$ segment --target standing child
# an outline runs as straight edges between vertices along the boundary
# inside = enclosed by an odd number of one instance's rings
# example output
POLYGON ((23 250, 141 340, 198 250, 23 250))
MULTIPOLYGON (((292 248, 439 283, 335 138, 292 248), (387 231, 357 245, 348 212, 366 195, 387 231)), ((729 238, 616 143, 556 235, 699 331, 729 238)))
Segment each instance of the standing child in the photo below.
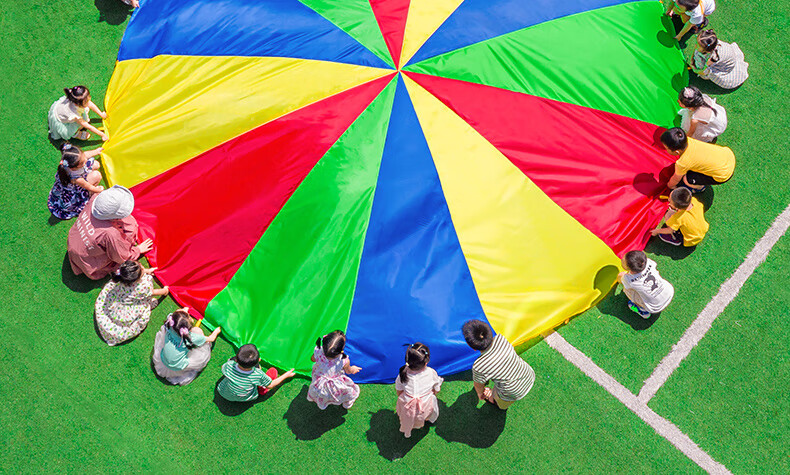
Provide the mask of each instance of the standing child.
POLYGON ((491 327, 485 322, 478 320, 470 320, 463 324, 462 332, 468 345, 473 349, 482 353, 473 364, 472 370, 473 384, 479 399, 495 404, 500 410, 505 410, 516 401, 521 399, 529 393, 535 381, 535 374, 530 365, 520 357, 507 339, 501 335, 494 336, 491 327), (493 389, 486 386, 490 382, 494 383, 493 389))
POLYGON ((629 299, 628 305, 630 309, 645 319, 649 319, 652 314, 661 312, 668 306, 674 296, 674 289, 671 284, 660 276, 656 268, 656 262, 647 258, 645 252, 638 250, 627 252, 622 260, 623 268, 627 270, 619 274, 617 280, 623 285, 625 294, 629 299))
POLYGON ((154 289, 152 275, 157 268, 146 269, 139 262, 132 260, 127 260, 115 271, 111 275, 111 281, 106 284, 100 293, 95 304, 95 316, 97 327, 104 341, 110 346, 114 346, 137 336, 144 331, 150 319, 151 311, 158 303, 157 297, 169 294, 169 288, 154 289))
POLYGON ((684 108, 679 111, 681 118, 681 128, 686 132, 687 137, 709 143, 716 139, 727 128, 727 115, 725 110, 721 105, 717 104, 716 100, 703 93, 695 86, 689 86, 680 91, 679 98, 679 104, 684 108))
POLYGON ((343 351, 346 343, 346 337, 342 331, 336 330, 318 339, 311 359, 314 363, 312 371, 312 379, 307 396, 308 400, 316 403, 322 411, 329 405, 341 405, 347 409, 351 408, 360 393, 359 386, 345 374, 356 374, 362 369, 357 366, 351 366, 350 361, 343 351))
POLYGON ((696 34, 701 28, 705 28, 708 24, 708 16, 714 12, 716 7, 714 0, 671 0, 667 2, 666 12, 669 16, 677 12, 684 24, 680 32, 676 35, 675 39, 680 41, 684 35, 690 31, 696 34))
POLYGON ((48 198, 48 208, 54 217, 64 220, 71 219, 79 214, 87 203, 93 193, 98 193, 104 190, 103 186, 98 185, 102 178, 101 174, 98 170, 100 164, 94 158, 102 152, 102 148, 83 152, 80 148, 65 141, 61 147, 61 160, 58 166, 56 178, 48 198))
POLYGON ((440 390, 443 379, 439 377, 435 370, 427 366, 430 360, 430 350, 426 345, 416 342, 408 348, 405 356, 406 364, 400 368, 399 376, 395 379, 395 388, 398 396, 396 410, 400 420, 400 430, 406 438, 410 437, 413 429, 421 429, 426 421, 433 423, 437 420, 439 413, 438 403, 436 395, 440 390))
POLYGON ((185 385, 193 381, 206 366, 211 356, 211 343, 215 341, 222 328, 218 327, 207 337, 199 327, 195 326, 193 318, 188 313, 188 307, 183 307, 169 315, 156 336, 152 358, 155 369, 158 375, 177 385, 185 385))
POLYGON ((89 90, 84 86, 76 86, 64 89, 65 95, 53 103, 49 110, 48 119, 50 136, 55 140, 67 140, 74 138, 81 140, 86 140, 91 137, 89 131, 99 135, 103 141, 108 140, 108 136, 89 123, 89 110, 92 110, 103 119, 107 117, 106 113, 100 110, 91 100, 89 90))
POLYGON ((697 37, 697 47, 690 59, 690 67, 700 78, 708 80, 725 89, 733 89, 741 85, 748 77, 748 64, 745 60, 744 54, 736 43, 727 43, 719 40, 712 29, 701 31, 697 37))
POLYGON ((665 215, 665 224, 662 228, 651 230, 653 236, 658 235, 661 240, 675 246, 683 245, 687 247, 696 246, 702 240, 709 229, 709 225, 705 219, 703 205, 694 197, 689 189, 681 187, 672 191, 669 197, 669 208, 665 215))
POLYGON ((218 394, 226 400, 240 402, 251 401, 256 399, 295 375, 293 368, 280 376, 274 366, 264 373, 259 365, 260 361, 259 353, 255 344, 247 344, 240 347, 235 357, 228 360, 222 367, 223 377, 217 387, 218 394))

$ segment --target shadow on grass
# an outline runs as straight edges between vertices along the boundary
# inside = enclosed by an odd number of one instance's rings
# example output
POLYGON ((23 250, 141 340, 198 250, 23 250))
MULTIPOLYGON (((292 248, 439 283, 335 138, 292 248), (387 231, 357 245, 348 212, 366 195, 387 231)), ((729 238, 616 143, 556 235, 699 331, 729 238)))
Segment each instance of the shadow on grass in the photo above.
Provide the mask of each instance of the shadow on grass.
POLYGON ((95 6, 100 13, 98 22, 105 22, 111 25, 119 25, 123 23, 133 10, 131 6, 127 5, 119 0, 94 0, 95 6))
POLYGON ((667 256, 674 260, 680 260, 685 258, 695 251, 696 247, 676 246, 671 245, 662 241, 657 237, 655 237, 650 239, 650 240, 645 248, 645 252, 651 254, 667 256))
POLYGON ((702 203, 704 211, 707 212, 713 205, 715 197, 715 193, 713 187, 714 186, 708 186, 704 192, 693 195, 702 203))
POLYGON ((380 455, 386 459, 391 461, 402 458, 426 436, 429 431, 430 424, 426 423, 424 427, 420 429, 413 430, 410 438, 405 438, 403 434, 399 431, 400 423, 399 418, 395 412, 391 410, 382 409, 374 413, 370 413, 370 429, 366 432, 367 440, 376 444, 380 455))
POLYGON ((653 314, 650 319, 644 319, 632 311, 628 307, 628 299, 624 292, 616 293, 612 292, 597 305, 598 310, 603 314, 615 317, 627 324, 637 331, 645 330, 651 327, 655 321, 659 318, 660 314, 653 314))
POLYGON ((458 442, 473 448, 486 448, 492 446, 504 430, 507 415, 507 411, 503 411, 486 402, 482 407, 478 407, 479 400, 474 390, 470 391, 459 396, 451 406, 447 406, 443 401, 439 400, 440 412, 435 429, 438 436, 449 442, 458 442))
POLYGON ((64 256, 62 267, 62 281, 70 290, 82 293, 86 293, 98 288, 102 287, 107 280, 107 278, 96 280, 91 280, 83 274, 79 275, 75 275, 72 270, 67 252, 64 256))
POLYGON ((739 89, 741 86, 731 89, 726 89, 719 86, 709 80, 706 80, 701 78, 695 74, 690 74, 689 85, 696 86, 702 92, 709 95, 724 95, 729 94, 739 89))
POLYGON ((283 417, 287 422, 288 427, 296 437, 297 440, 314 440, 319 438, 324 434, 342 425, 345 421, 345 415, 349 412, 341 406, 331 405, 324 410, 320 410, 316 404, 307 400, 308 386, 305 384, 300 392, 292 401, 283 417))
POLYGON ((50 214, 47 221, 48 225, 53 226, 54 226, 62 222, 68 220, 62 220, 58 218, 51 214, 50 214))

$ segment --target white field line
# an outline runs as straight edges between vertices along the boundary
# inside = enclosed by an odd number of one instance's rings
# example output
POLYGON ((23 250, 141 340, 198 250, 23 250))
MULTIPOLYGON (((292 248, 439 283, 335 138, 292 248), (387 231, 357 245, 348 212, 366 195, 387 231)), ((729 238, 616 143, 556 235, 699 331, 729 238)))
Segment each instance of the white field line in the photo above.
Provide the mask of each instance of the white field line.
POLYGON ((746 281, 753 273, 757 267, 763 263, 770 251, 779 239, 783 236, 790 226, 790 206, 788 206, 777 218, 741 264, 726 282, 722 284, 718 292, 693 322, 667 356, 665 356, 641 388, 637 397, 643 403, 648 403, 692 350, 706 334, 711 327, 714 321, 735 298, 746 281))
POLYGON ((544 338, 547 344, 561 354, 568 360, 615 397, 663 437, 703 469, 712 474, 731 474, 727 468, 713 459, 672 423, 657 414, 620 383, 598 366, 588 357, 569 343, 558 333, 552 332, 544 338))

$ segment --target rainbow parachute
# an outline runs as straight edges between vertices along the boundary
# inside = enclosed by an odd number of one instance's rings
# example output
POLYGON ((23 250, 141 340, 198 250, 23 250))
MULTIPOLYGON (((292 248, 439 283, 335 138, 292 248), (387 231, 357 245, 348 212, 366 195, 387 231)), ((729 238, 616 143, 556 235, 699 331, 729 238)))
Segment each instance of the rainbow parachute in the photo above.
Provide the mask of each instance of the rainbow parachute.
POLYGON ((360 382, 391 381, 402 363, 405 344, 420 340, 432 347, 432 365, 443 374, 468 369, 475 355, 465 344, 459 328, 466 319, 480 318, 517 345, 587 309, 611 288, 623 252, 644 246, 661 213, 659 173, 673 162, 655 142, 660 125, 671 124, 676 112, 676 88, 684 79, 683 56, 672 42, 660 2, 601 0, 144 0, 127 27, 106 99, 109 134, 104 160, 108 181, 133 187, 142 235, 155 238, 156 248, 148 257, 177 301, 187 305, 236 345, 255 342, 266 362, 307 373, 315 338, 337 328, 347 331, 347 354, 364 370, 357 375, 360 382))

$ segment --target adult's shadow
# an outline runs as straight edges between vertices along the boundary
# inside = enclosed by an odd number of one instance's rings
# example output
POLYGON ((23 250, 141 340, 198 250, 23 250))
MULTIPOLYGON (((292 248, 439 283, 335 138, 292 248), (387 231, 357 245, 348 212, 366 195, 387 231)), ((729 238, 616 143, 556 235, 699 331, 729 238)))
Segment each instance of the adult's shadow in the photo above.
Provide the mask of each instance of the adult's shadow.
POLYGON ((370 413, 370 427, 366 434, 367 440, 373 442, 377 445, 380 455, 386 459, 392 461, 403 457, 423 438, 427 435, 429 429, 427 424, 422 428, 417 430, 413 430, 410 438, 405 438, 403 434, 399 431, 400 423, 398 416, 393 410, 382 409, 374 413, 370 413))
POLYGON ((64 256, 62 267, 62 282, 71 290, 76 292, 85 293, 89 292, 92 290, 103 286, 107 279, 93 280, 90 279, 83 274, 79 275, 75 275, 73 271, 67 253, 64 256))
POLYGON ((436 425, 436 434, 448 442, 458 442, 474 448, 486 448, 492 446, 504 430, 507 415, 507 411, 501 410, 489 403, 484 403, 483 407, 478 407, 479 402, 476 392, 472 390, 459 396, 451 406, 447 406, 443 401, 439 400, 440 415, 436 425))
POLYGON ((100 13, 98 22, 105 22, 111 25, 121 25, 134 9, 118 0, 94 0, 95 6, 100 13))
POLYGON ((316 404, 307 400, 308 387, 306 384, 300 392, 292 401, 283 417, 287 422, 288 427, 296 437, 297 440, 314 440, 319 438, 325 433, 342 425, 345 421, 345 416, 348 411, 341 406, 331 405, 324 410, 320 410, 316 404))
POLYGON ((601 313, 615 317, 627 324, 637 331, 641 331, 650 328, 653 324, 659 318, 660 314, 653 314, 649 319, 645 319, 630 310, 627 305, 628 299, 624 292, 617 293, 612 292, 599 302, 597 308, 601 313))

